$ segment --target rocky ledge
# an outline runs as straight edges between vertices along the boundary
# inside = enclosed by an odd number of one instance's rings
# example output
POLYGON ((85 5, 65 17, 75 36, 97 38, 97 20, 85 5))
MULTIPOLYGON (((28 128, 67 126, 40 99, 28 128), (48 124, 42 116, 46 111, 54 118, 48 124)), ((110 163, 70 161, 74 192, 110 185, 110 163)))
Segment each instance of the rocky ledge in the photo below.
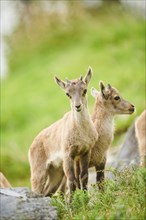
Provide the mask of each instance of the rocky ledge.
POLYGON ((51 200, 49 197, 45 197, 41 195, 37 195, 30 190, 29 188, 23 187, 19 187, 15 188, 11 188, 5 189, 0 188, 0 214, 1 220, 52 220, 56 220, 57 218, 57 213, 56 208, 50 205, 51 200))

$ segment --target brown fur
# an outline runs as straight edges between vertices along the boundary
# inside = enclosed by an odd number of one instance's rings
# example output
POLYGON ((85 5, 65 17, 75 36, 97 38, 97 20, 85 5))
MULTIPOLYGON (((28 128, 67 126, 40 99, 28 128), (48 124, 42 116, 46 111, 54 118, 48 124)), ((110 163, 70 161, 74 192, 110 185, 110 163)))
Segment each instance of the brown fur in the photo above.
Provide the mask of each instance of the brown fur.
POLYGON ((144 167, 146 167, 146 111, 145 109, 137 119, 135 123, 135 128, 137 140, 138 142, 139 152, 141 160, 140 165, 144 167))

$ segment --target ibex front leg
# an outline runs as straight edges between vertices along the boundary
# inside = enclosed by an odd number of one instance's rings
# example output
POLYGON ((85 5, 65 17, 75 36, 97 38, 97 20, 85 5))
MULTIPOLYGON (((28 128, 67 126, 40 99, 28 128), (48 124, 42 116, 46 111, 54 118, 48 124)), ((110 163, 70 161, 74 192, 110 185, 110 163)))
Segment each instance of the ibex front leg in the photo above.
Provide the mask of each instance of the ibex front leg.
POLYGON ((80 161, 78 160, 79 161, 75 161, 75 175, 77 183, 76 184, 78 185, 76 185, 78 189, 81 189, 80 180, 80 161))
POLYGON ((96 181, 98 185, 99 189, 99 190, 103 190, 104 188, 103 184, 104 182, 104 172, 106 160, 106 157, 103 162, 100 164, 96 166, 95 165, 96 173, 96 181))
POLYGON ((69 197, 71 197, 71 194, 74 190, 75 192, 76 186, 76 181, 74 169, 74 160, 71 158, 67 156, 66 158, 65 156, 64 163, 64 171, 67 178, 67 184, 69 192, 69 197))
POLYGON ((83 190, 87 190, 88 178, 88 172, 89 158, 89 152, 87 153, 85 153, 81 158, 80 164, 81 170, 80 176, 81 180, 82 188, 83 190))

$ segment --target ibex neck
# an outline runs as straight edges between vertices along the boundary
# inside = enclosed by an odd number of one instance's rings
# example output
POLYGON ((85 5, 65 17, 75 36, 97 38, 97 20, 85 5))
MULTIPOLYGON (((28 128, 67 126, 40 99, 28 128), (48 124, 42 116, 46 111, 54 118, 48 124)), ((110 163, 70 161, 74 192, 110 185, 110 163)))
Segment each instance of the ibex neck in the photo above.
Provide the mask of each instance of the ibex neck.
POLYGON ((111 125, 111 127, 113 126, 114 116, 112 113, 111 111, 110 113, 110 109, 107 108, 103 102, 103 100, 99 98, 98 100, 97 98, 94 109, 92 116, 92 119, 94 123, 95 127, 101 128, 100 127, 104 126, 105 123, 109 123, 107 124, 111 125))
POLYGON ((73 120, 77 123, 81 125, 82 124, 86 122, 92 121, 91 120, 91 116, 90 118, 89 112, 87 107, 84 107, 80 112, 74 111, 76 110, 72 111, 73 120))

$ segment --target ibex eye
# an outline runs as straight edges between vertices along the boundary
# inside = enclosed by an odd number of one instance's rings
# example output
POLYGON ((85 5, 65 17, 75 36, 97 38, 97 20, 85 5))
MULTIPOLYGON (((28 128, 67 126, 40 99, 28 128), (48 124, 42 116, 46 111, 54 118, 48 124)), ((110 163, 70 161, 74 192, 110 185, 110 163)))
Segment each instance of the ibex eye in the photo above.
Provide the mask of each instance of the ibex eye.
POLYGON ((70 98, 72 97, 68 94, 70 93, 66 93, 66 95, 70 98))
POLYGON ((84 95, 87 93, 87 89, 86 88, 83 92, 83 96, 84 95))
POLYGON ((115 96, 114 98, 115 100, 119 100, 121 98, 119 96, 115 96))

